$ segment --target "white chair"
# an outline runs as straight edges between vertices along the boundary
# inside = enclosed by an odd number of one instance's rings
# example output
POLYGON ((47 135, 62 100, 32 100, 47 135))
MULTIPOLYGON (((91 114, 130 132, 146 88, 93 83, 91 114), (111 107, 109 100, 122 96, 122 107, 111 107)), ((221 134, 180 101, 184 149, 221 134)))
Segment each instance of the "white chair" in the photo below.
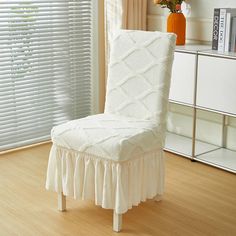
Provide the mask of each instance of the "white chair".
POLYGON ((72 196, 77 199, 89 199, 94 200, 95 204, 107 209, 113 209, 113 231, 120 231, 121 227, 122 215, 129 209, 150 198, 158 198, 163 194, 164 184, 164 171, 163 148, 165 136, 165 128, 169 88, 176 36, 168 33, 121 30, 115 35, 111 45, 111 54, 108 69, 108 79, 105 108, 105 113, 70 121, 64 124, 54 127, 51 134, 53 144, 50 154, 47 174, 46 189, 58 192, 58 206, 60 210, 65 210, 65 196, 72 196))

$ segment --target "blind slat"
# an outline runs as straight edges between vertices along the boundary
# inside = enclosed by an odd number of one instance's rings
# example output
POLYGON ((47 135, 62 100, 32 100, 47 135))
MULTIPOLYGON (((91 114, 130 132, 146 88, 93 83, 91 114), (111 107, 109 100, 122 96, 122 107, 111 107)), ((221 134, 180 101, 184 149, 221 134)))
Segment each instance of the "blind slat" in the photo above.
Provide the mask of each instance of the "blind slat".
MULTIPOLYGON (((48 62, 49 61, 37 63, 36 62, 29 65, 29 67, 26 65, 22 64, 19 69, 20 70, 24 69, 24 70, 28 69, 28 73, 31 73, 32 70, 40 69, 53 68, 52 64, 53 66, 54 64, 54 69, 59 69, 57 70, 61 71, 63 67, 63 70, 65 70, 65 65, 69 63, 65 60, 63 61, 59 60, 55 60, 54 58, 53 62, 50 66, 48 62)), ((0 72, 0 76, 3 75, 7 74, 11 74, 15 68, 10 65, 6 65, 8 66, 4 66, 0 67, 1 71, 0 72)), ((82 63, 87 64, 90 58, 85 58, 87 59, 83 61, 83 59, 77 59, 76 62, 78 63, 82 63)), ((20 74, 20 71, 18 71, 18 74, 16 71, 17 79, 20 74)), ((67 70, 69 67, 70 66, 67 66, 67 70)))

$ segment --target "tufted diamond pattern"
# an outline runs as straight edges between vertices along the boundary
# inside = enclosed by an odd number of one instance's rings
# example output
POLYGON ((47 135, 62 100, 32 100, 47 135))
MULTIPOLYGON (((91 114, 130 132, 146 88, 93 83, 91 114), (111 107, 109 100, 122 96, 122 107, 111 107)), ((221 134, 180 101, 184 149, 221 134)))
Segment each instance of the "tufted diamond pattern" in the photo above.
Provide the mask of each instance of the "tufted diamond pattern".
POLYGON ((52 131, 52 142, 58 146, 103 158, 115 161, 122 161, 134 158, 148 152, 152 152, 161 149, 163 144, 163 131, 164 115, 166 112, 167 101, 169 88, 171 66, 173 57, 175 39, 175 35, 156 32, 126 31, 121 30, 114 39, 111 54, 111 59, 109 67, 109 75, 105 113, 76 120, 54 127, 52 131))
POLYGON ((165 34, 158 32, 126 31, 127 32, 120 31, 115 36, 112 43, 110 63, 108 69, 109 70, 105 109, 105 113, 109 113, 114 114, 132 117, 139 119, 153 120, 162 123, 165 118, 171 73, 171 69, 175 44, 175 35, 171 34, 165 34))
POLYGON ((138 120, 133 118, 129 118, 116 115, 106 114, 99 114, 68 122, 62 125, 54 127, 51 134, 53 143, 57 144, 57 145, 68 149, 72 149, 80 152, 115 161, 124 161, 133 158, 139 157, 145 153, 160 150, 162 143, 162 135, 160 127, 154 123, 146 120, 138 120))

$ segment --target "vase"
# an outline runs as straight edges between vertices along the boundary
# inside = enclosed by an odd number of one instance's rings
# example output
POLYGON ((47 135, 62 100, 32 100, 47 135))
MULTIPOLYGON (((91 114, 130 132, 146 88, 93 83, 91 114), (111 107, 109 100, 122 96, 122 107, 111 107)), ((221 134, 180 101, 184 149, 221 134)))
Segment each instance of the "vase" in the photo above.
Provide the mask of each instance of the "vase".
POLYGON ((172 32, 176 34, 177 35, 176 44, 177 45, 184 45, 185 43, 186 25, 186 19, 183 13, 170 13, 167 20, 167 32, 172 32))

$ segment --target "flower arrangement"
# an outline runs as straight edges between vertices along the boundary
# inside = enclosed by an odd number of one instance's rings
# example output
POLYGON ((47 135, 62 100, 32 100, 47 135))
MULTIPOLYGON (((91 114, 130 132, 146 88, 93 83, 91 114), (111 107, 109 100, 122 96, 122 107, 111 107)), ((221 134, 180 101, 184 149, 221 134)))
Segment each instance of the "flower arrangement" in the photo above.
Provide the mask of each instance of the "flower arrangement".
POLYGON ((181 11, 181 5, 183 1, 186 1, 184 0, 153 0, 154 4, 155 4, 161 5, 162 8, 167 8, 171 11, 169 12, 176 13, 180 13, 181 11))

